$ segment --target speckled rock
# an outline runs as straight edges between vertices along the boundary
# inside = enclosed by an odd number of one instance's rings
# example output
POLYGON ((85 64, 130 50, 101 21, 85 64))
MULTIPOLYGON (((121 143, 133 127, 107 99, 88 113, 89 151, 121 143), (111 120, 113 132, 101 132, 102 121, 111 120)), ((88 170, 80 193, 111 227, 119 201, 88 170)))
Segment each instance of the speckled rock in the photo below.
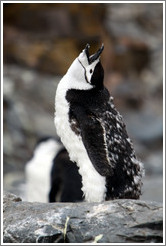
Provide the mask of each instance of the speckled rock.
POLYGON ((119 200, 109 201, 102 203, 57 203, 47 204, 23 202, 16 196, 9 193, 5 193, 4 198, 4 243, 61 243, 65 242, 70 243, 90 243, 94 242, 105 243, 161 243, 163 240, 163 232, 162 234, 163 222, 162 205, 163 204, 149 201, 148 202, 136 200, 119 200))

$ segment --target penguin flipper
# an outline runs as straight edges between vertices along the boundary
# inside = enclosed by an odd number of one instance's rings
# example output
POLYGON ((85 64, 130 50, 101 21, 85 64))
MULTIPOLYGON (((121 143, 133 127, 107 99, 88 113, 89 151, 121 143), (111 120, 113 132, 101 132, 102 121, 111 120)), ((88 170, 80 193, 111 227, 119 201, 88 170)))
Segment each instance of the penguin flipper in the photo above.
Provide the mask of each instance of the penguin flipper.
POLYGON ((101 120, 95 116, 94 115, 85 113, 83 109, 81 108, 77 108, 74 113, 74 120, 77 121, 77 125, 78 125, 80 129, 79 129, 82 139, 82 140, 87 151, 89 157, 94 167, 100 175, 105 176, 110 176, 112 173, 112 169, 111 164, 109 160, 108 153, 108 151, 106 143, 106 135, 104 127, 102 124, 101 120))

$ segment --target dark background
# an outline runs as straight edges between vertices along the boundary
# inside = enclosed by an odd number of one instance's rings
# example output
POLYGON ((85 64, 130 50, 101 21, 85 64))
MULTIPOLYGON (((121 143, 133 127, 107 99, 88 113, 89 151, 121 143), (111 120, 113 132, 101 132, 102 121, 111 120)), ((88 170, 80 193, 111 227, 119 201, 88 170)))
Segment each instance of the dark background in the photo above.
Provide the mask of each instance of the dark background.
POLYGON ((162 62, 163 56, 163 18, 162 14, 163 8, 162 3, 121 3, 107 4, 102 3, 84 4, 76 3, 70 4, 58 3, 14 3, 8 4, 4 2, 4 35, 3 39, 4 49, 4 147, 4 189, 24 196, 25 185, 24 168, 25 164, 31 157, 37 139, 45 135, 56 136, 53 120, 54 116, 54 100, 56 87, 60 79, 66 72, 71 63, 78 55, 88 42, 91 46, 90 52, 95 52, 103 42, 105 47, 101 58, 105 73, 105 84, 114 98, 116 106, 124 118, 129 135, 134 143, 137 155, 141 159, 145 166, 146 175, 144 179, 143 195, 141 199, 149 200, 162 201, 162 181, 163 161, 162 157, 163 115, 163 66, 162 62))

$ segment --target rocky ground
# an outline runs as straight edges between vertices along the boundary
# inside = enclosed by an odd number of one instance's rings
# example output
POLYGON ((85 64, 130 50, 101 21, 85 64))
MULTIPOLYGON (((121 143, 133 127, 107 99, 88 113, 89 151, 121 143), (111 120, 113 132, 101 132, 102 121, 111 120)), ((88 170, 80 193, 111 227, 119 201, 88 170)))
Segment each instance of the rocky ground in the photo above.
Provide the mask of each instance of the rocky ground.
POLYGON ((100 204, 96 203, 56 203, 52 204, 36 203, 22 202, 20 198, 12 194, 4 194, 4 227, 3 242, 6 243, 83 243, 151 243, 163 243, 163 213, 162 204, 160 203, 149 201, 148 202, 135 200, 117 200, 105 202, 100 204))
POLYGON ((162 202, 162 195, 163 151, 162 147, 163 127, 163 113, 162 102, 163 98, 162 61, 162 4, 143 3, 137 4, 88 4, 83 6, 79 4, 58 4, 29 4, 27 9, 24 4, 5 4, 4 15, 4 79, 3 83, 4 101, 4 189, 12 192, 24 198, 25 194, 25 186, 24 167, 26 162, 31 158, 33 149, 37 139, 42 136, 48 135, 55 136, 56 134, 53 122, 54 112, 54 98, 57 84, 71 62, 79 53, 88 41, 91 45, 93 51, 104 41, 105 49, 102 57, 102 61, 105 71, 105 84, 115 99, 116 106, 123 116, 126 123, 128 132, 134 143, 137 155, 141 159, 145 166, 146 175, 144 179, 144 185, 142 199, 162 202))

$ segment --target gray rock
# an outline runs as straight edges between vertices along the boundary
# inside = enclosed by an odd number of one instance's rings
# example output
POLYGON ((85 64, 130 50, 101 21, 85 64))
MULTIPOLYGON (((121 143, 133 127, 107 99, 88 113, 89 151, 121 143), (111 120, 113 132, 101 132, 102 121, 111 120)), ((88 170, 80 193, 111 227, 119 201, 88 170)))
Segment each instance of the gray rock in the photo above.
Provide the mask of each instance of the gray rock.
POLYGON ((61 243, 65 242, 70 243, 90 243, 94 242, 107 243, 159 243, 163 242, 162 224, 163 225, 162 205, 163 204, 149 201, 131 200, 121 200, 107 201, 103 203, 53 203, 49 204, 24 202, 16 196, 9 193, 5 193, 4 198, 4 243, 61 243))

